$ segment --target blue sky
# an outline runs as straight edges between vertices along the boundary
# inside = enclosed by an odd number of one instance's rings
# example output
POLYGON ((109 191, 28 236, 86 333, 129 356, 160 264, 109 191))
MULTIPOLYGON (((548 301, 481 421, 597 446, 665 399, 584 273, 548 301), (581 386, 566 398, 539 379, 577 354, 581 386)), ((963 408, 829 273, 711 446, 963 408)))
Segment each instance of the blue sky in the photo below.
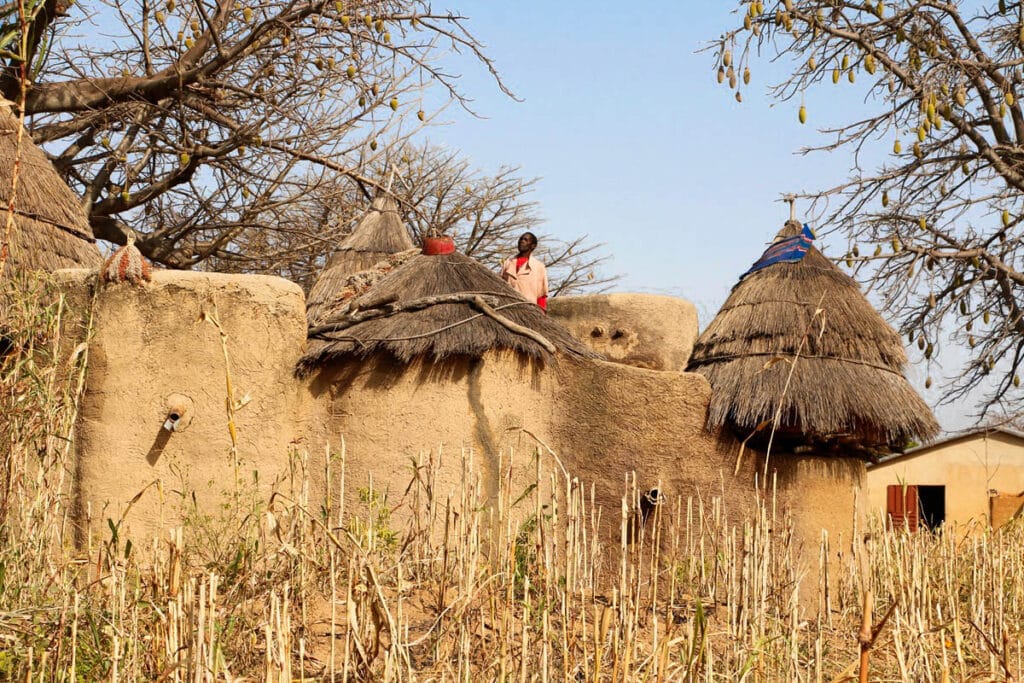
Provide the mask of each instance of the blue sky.
MULTIPOLYGON (((697 51, 739 21, 732 2, 647 2, 624 13, 622 4, 604 0, 548 2, 528 0, 512 3, 467 0, 458 6, 521 103, 501 95, 484 70, 462 60, 463 84, 482 120, 450 109, 451 125, 428 132, 431 140, 459 148, 484 171, 505 164, 520 166, 524 176, 542 178, 534 196, 546 221, 544 231, 568 238, 584 233, 605 245, 614 258, 607 271, 623 275, 615 290, 671 294, 691 300, 698 308, 702 328, 714 316, 736 279, 758 256, 789 214, 781 194, 825 188, 847 178, 852 160, 845 154, 798 155, 800 148, 825 141, 818 130, 855 112, 864 97, 864 84, 827 86, 806 93, 807 125, 798 123, 799 102, 772 103, 766 89, 781 77, 784 66, 756 60, 742 103, 736 103, 732 91, 716 82, 712 55, 697 51)), ((947 429, 970 425, 962 406, 939 409, 939 418, 947 429)), ((924 390, 925 369, 911 365, 907 375, 930 403, 937 402, 939 381, 931 391, 924 390)), ((828 233, 828 226, 817 225, 825 253, 845 253, 846 241, 828 233)), ((885 154, 892 140, 879 141, 879 154, 885 154)))
MULTIPOLYGON (((545 231, 567 237, 585 233, 606 245, 615 258, 608 270, 623 275, 618 290, 668 293, 692 300, 705 318, 717 311, 735 280, 758 255, 789 214, 779 200, 781 193, 814 189, 825 179, 837 182, 846 176, 849 160, 819 155, 804 158, 793 153, 817 140, 812 123, 824 123, 811 98, 806 102, 812 118, 805 127, 797 123, 797 103, 772 106, 765 93, 770 75, 767 64, 756 64, 742 103, 715 81, 712 56, 696 51, 737 21, 726 2, 692 3, 651 2, 624 16, 621 3, 574 1, 497 3, 470 0, 460 6, 509 85, 523 101, 517 103, 498 92, 484 71, 465 62, 463 82, 483 120, 450 109, 450 126, 429 132, 430 139, 459 148, 485 171, 504 163, 521 166, 523 175, 542 177, 535 196, 546 219, 545 231)), ((833 250, 846 251, 844 242, 833 250)))

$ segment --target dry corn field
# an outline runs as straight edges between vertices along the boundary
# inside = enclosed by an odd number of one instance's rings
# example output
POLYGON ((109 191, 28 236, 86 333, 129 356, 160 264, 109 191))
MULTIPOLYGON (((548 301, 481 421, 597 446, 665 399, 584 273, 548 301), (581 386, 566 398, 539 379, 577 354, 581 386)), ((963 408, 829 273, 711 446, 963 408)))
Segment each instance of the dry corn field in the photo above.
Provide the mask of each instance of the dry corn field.
POLYGON ((344 445, 329 454, 284 453, 291 471, 268 497, 240 476, 218 516, 199 514, 170 482, 156 483, 144 495, 163 495, 169 513, 185 521, 146 543, 121 537, 119 519, 101 520, 102 533, 76 539, 73 521, 73 425, 89 352, 85 345, 56 354, 66 310, 60 297, 37 292, 8 305, 3 315, 9 341, 0 368, 0 449, 0 679, 22 681, 478 681, 857 681, 863 648, 873 681, 1017 681, 1022 671, 1021 627, 1024 622, 1024 525, 970 535, 888 532, 869 524, 852 539, 822 538, 822 548, 796 548, 785 512, 772 505, 771 484, 762 492, 743 482, 760 501, 757 519, 735 520, 714 499, 665 499, 640 522, 636 487, 624 476, 621 508, 595 510, 591 492, 540 453, 504 454, 503 469, 514 456, 536 462, 536 483, 524 491, 505 486, 492 506, 483 505, 470 453, 448 453, 463 462, 464 484, 454 496, 437 492, 432 455, 410 463, 408 491, 375 491, 363 482, 346 482, 344 445), (312 496, 312 480, 328 482, 330 496, 312 496))

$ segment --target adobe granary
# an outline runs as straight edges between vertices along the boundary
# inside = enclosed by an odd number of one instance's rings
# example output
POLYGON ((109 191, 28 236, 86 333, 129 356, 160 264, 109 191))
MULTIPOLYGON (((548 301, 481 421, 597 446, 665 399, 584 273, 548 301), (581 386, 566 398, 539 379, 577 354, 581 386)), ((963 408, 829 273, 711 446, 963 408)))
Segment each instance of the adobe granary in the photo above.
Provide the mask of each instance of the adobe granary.
POLYGON ((8 256, 1 275, 34 270, 52 271, 64 268, 93 268, 100 266, 101 258, 90 225, 78 199, 61 178, 42 150, 34 144, 28 132, 23 129, 19 120, 6 105, 0 105, 0 241, 3 237, 9 214, 16 159, 19 167, 8 256))
MULTIPOLYGON (((675 368, 653 369, 602 360, 534 304, 524 301, 489 269, 463 254, 423 255, 406 251, 391 255, 376 268, 346 277, 325 303, 326 320, 310 328, 300 288, 277 277, 158 271, 144 287, 94 286, 95 274, 79 271, 63 275, 66 291, 92 315, 88 374, 76 437, 79 510, 92 512, 80 521, 106 534, 106 519, 123 519, 122 535, 149 534, 176 524, 183 506, 213 515, 240 472, 257 472, 261 494, 290 474, 295 453, 307 454, 309 472, 324 472, 326 453, 344 454, 346 510, 363 510, 367 488, 385 496, 396 521, 409 518, 408 484, 428 469, 436 501, 455 500, 466 487, 478 487, 482 498, 496 504, 500 480, 513 492, 531 491, 538 471, 575 478, 605 512, 601 519, 609 535, 617 532, 625 480, 635 478, 638 493, 657 489, 669 498, 719 499, 737 522, 754 510, 756 465, 749 457, 735 475, 737 445, 730 434, 705 428, 712 390, 704 376, 675 368), (153 483, 195 495, 164 501, 153 483)), ((848 539, 855 496, 864 474, 862 461, 811 456, 775 460, 780 506, 792 510, 798 522, 794 533, 814 545, 823 527, 848 539)), ((643 344, 663 335, 631 321, 633 358, 656 358, 643 344)), ((338 496, 315 478, 309 493, 312 501, 338 496)), ((681 315, 673 324, 693 336, 697 322, 681 315)), ((614 304, 629 307, 631 295, 619 295, 614 304)))
POLYGON ((379 488, 401 491, 409 474, 402 465, 418 454, 435 453, 447 461, 440 468, 441 483, 454 490, 462 477, 461 456, 472 452, 484 479, 485 490, 497 489, 499 461, 518 445, 521 463, 517 473, 525 483, 530 475, 529 457, 538 446, 517 430, 521 428, 550 444, 548 421, 558 411, 552 399, 553 375, 547 371, 564 362, 597 357, 534 304, 525 300, 496 274, 472 258, 459 253, 435 254, 400 252, 364 271, 334 282, 335 292, 321 286, 323 301, 309 331, 308 348, 296 367, 299 376, 309 378, 315 402, 324 415, 311 423, 325 426, 325 433, 317 437, 336 442, 344 437, 354 480, 373 481, 379 488))
POLYGON ((707 377, 714 391, 708 413, 708 428, 728 427, 741 439, 757 433, 754 443, 765 443, 777 418, 773 443, 783 448, 866 456, 904 448, 911 440, 924 441, 940 429, 931 411, 902 375, 907 359, 900 338, 861 293, 857 283, 820 252, 798 222, 788 221, 762 259, 737 283, 719 312, 697 340, 688 368, 707 377))
POLYGON ((396 254, 415 248, 409 233, 399 214, 398 204, 394 198, 381 194, 374 199, 370 209, 356 226, 351 234, 339 244, 337 250, 310 290, 307 303, 307 316, 311 326, 321 322, 327 313, 321 310, 338 291, 348 277, 371 268, 396 254))

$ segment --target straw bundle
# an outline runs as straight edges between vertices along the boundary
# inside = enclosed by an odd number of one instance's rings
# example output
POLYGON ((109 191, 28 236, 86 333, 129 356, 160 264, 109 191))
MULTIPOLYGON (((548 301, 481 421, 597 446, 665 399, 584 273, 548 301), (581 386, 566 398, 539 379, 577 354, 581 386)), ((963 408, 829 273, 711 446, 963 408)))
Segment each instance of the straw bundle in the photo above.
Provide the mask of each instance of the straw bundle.
POLYGON ((305 374, 334 359, 353 355, 365 357, 376 352, 388 352, 403 363, 424 355, 436 360, 454 356, 478 357, 491 350, 512 350, 532 358, 549 360, 552 352, 530 334, 543 339, 556 351, 579 357, 595 356, 562 326, 548 317, 538 306, 525 300, 494 273, 470 257, 455 253, 441 256, 415 255, 368 289, 325 319, 328 327, 332 323, 346 325, 346 312, 361 312, 388 305, 398 311, 329 331, 312 328, 308 350, 299 363, 299 372, 305 374), (483 313, 468 301, 475 294, 494 302, 493 310, 513 326, 508 326, 483 313), (434 304, 412 310, 400 310, 403 305, 435 297, 457 297, 465 294, 466 301, 434 304), (529 334, 513 331, 518 326, 529 334))
MULTIPOLYGON (((901 447, 913 439, 927 439, 940 429, 930 410, 901 373, 907 359, 899 337, 861 293, 856 282, 845 274, 814 246, 799 263, 777 263, 747 276, 734 287, 724 306, 696 342, 688 369, 706 376, 714 389, 708 419, 710 429, 728 425, 744 438, 779 416, 776 441, 838 447, 849 450, 901 447)), ((800 225, 792 221, 778 234, 779 239, 799 234, 800 225)))

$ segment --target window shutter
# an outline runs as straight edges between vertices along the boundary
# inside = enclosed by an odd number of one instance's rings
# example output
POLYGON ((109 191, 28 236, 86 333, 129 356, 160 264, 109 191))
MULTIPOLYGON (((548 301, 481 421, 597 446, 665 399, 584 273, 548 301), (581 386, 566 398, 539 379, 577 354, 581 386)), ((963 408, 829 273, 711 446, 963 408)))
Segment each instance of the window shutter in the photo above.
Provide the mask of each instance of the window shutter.
POLYGON ((919 526, 919 503, 917 486, 891 485, 887 487, 887 509, 890 527, 896 529, 903 529, 905 525, 910 531, 917 531, 919 526))

